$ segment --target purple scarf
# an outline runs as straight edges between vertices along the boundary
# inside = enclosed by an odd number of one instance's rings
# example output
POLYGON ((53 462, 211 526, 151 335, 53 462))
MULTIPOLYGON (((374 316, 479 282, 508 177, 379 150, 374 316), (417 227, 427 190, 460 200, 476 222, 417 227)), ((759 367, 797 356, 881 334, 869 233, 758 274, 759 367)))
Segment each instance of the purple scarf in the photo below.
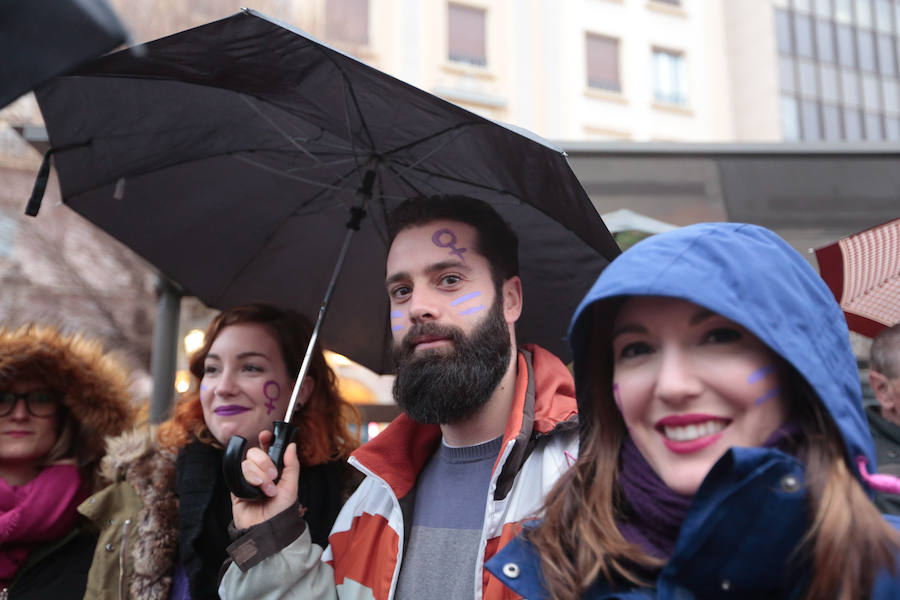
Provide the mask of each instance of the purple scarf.
MULTIPOLYGON (((637 545, 645 552, 654 557, 666 559, 673 553, 680 528, 692 501, 692 496, 683 496, 670 489, 660 478, 644 458, 630 437, 623 442, 619 475, 619 482, 630 509, 618 524, 620 530, 626 540, 637 545)), ((789 423, 776 430, 761 447, 779 448, 789 453, 794 454, 793 443, 799 434, 799 428, 789 423)))

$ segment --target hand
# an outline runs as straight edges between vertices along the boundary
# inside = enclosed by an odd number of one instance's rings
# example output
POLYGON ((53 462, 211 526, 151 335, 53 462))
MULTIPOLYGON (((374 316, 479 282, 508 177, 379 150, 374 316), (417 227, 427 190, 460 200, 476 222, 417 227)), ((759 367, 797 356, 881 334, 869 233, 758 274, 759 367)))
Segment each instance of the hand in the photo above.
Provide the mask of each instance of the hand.
POLYGON ((291 506, 297 498, 300 467, 297 452, 296 443, 292 442, 287 446, 284 456, 284 465, 280 479, 276 485, 277 471, 275 466, 266 453, 273 437, 271 431, 262 431, 259 435, 259 447, 250 449, 241 465, 243 475, 247 482, 260 488, 264 495, 263 499, 255 500, 242 499, 232 494, 232 510, 235 527, 245 529, 269 519, 291 506))

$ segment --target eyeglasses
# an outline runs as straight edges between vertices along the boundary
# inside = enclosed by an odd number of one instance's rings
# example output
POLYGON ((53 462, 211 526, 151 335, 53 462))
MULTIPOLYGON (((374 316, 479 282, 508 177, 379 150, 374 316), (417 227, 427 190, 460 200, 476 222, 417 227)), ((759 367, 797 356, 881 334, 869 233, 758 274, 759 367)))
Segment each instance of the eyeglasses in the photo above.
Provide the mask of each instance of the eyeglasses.
POLYGON ((59 404, 59 395, 53 391, 47 390, 37 390, 23 393, 17 393, 9 391, 0 392, 0 417, 4 417, 12 413, 20 398, 24 400, 26 409, 29 414, 36 417, 47 417, 55 414, 59 404))

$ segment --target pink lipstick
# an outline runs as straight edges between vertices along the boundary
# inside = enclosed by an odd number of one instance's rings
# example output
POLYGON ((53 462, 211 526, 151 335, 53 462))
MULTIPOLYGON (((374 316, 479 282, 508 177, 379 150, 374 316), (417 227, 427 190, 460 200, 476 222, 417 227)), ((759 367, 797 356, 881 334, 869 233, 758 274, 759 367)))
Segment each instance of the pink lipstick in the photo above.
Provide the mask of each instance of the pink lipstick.
POLYGON ((672 415, 659 420, 654 427, 660 434, 665 445, 670 451, 680 454, 685 454, 697 452, 714 443, 722 436, 725 429, 730 423, 730 419, 704 414, 687 414, 683 415, 672 415))

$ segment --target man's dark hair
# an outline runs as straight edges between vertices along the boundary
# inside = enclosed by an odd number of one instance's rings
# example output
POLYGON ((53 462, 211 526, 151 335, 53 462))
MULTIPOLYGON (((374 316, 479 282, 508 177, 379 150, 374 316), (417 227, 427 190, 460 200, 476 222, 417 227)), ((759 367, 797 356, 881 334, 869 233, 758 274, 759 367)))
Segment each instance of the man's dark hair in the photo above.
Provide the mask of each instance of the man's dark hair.
POLYGON ((406 200, 391 212, 387 220, 391 244, 398 233, 408 228, 424 225, 437 220, 452 220, 472 226, 476 231, 475 250, 486 258, 491 268, 492 278, 498 287, 505 281, 519 274, 518 251, 518 238, 503 218, 487 203, 470 197, 459 195, 438 195, 429 197, 417 197, 406 200))
POLYGON ((889 379, 893 379, 900 376, 900 364, 898 364, 897 355, 900 354, 900 322, 882 331, 875 339, 871 347, 870 362, 870 369, 882 374, 889 379))

